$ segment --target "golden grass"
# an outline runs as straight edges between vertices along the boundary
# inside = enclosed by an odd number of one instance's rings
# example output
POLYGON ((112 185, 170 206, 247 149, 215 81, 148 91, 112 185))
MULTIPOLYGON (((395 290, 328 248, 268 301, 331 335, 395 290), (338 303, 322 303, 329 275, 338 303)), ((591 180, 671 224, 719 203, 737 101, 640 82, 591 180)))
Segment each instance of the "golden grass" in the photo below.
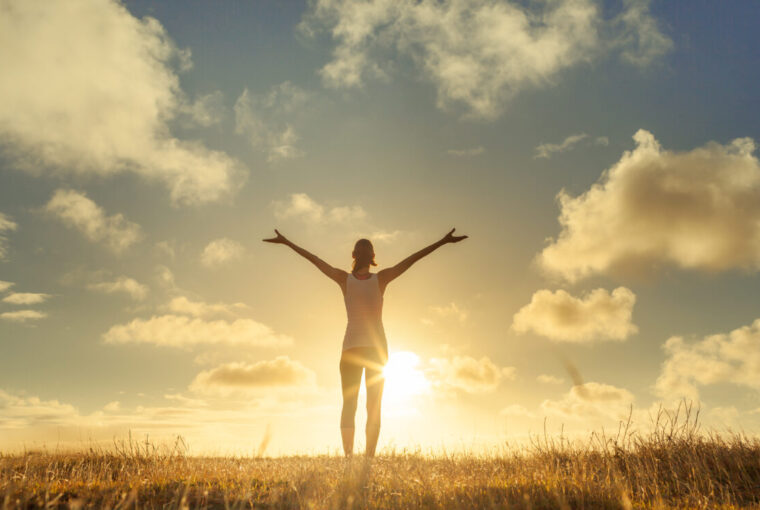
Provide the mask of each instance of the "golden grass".
POLYGON ((676 413, 660 412, 652 431, 644 436, 630 431, 624 423, 613 438, 595 434, 584 444, 543 437, 524 450, 490 456, 444 455, 432 456, 406 452, 392 452, 368 461, 360 457, 310 456, 236 458, 186 457, 181 440, 173 448, 163 449, 152 445, 130 442, 118 445, 112 451, 92 450, 76 453, 29 453, 18 455, 0 455, 0 500, 5 508, 57 507, 62 508, 233 508, 331 509, 335 508, 472 509, 508 508, 525 509, 572 508, 760 508, 760 441, 740 434, 702 434, 690 406, 681 406, 676 413))

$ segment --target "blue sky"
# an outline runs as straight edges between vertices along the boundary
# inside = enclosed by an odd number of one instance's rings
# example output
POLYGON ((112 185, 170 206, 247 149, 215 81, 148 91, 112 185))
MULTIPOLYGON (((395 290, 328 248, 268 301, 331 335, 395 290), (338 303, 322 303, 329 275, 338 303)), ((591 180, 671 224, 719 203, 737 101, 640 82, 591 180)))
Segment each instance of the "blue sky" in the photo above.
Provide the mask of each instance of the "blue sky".
POLYGON ((24 444, 80 444, 83 438, 107 442, 132 430, 161 438, 183 433, 197 451, 253 449, 270 425, 273 453, 338 448, 338 354, 346 317, 339 289, 294 252, 261 242, 275 228, 335 266, 349 269, 352 244, 359 236, 373 239, 380 269, 435 241, 453 227, 470 239, 434 252, 388 288, 383 315, 392 351, 412 353, 418 363, 396 377, 427 378, 414 394, 389 395, 381 445, 492 444, 540 430, 543 419, 581 434, 616 422, 632 404, 642 428, 651 409, 688 397, 704 406, 708 425, 758 430, 760 345, 757 288, 760 259, 760 170, 754 148, 759 110, 753 93, 759 78, 758 3, 560 0, 549 2, 474 0, 387 3, 338 0, 235 3, 79 0, 55 3, 15 2, 0 17, 0 62, 7 71, 0 86, 0 282, 0 403, 4 450, 24 444), (584 378, 574 382, 561 360, 568 358, 584 378), (232 388, 222 375, 236 374, 248 382, 232 388), (314 424, 313 433, 297 432, 301 419, 314 424), (430 432, 424 426, 431 421, 448 424, 430 432), (263 383, 260 374, 281 374, 263 383))

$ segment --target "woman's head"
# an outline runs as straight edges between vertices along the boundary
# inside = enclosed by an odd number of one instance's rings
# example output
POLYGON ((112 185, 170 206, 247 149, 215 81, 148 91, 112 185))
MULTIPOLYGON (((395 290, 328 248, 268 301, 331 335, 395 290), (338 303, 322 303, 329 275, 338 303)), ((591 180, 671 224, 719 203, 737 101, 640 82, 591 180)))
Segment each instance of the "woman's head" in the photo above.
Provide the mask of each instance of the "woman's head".
POLYGON ((355 244, 352 256, 354 259, 352 269, 354 271, 367 267, 377 265, 374 260, 374 251, 372 243, 367 239, 359 239, 355 244))

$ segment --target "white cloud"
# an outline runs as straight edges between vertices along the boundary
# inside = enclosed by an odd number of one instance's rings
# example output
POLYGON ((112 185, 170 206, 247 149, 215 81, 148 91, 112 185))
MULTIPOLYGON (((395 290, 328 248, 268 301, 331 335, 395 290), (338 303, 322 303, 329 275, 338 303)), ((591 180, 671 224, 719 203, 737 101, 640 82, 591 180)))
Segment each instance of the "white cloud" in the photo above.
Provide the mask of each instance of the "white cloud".
POLYGON ((155 270, 157 279, 160 285, 166 288, 171 289, 176 287, 174 275, 171 270, 167 267, 162 265, 158 265, 155 270))
POLYGON ((741 426, 739 419, 741 414, 737 408, 733 406, 719 406, 715 407, 709 408, 706 414, 709 422, 714 426, 716 425, 723 428, 729 427, 735 429, 741 426))
POLYGON ((559 342, 588 343, 599 341, 622 341, 638 331, 637 327, 631 322, 632 312, 636 299, 635 294, 625 287, 618 287, 610 293, 604 289, 595 289, 583 297, 575 297, 561 289, 554 292, 544 289, 534 293, 530 303, 522 308, 514 315, 512 327, 518 333, 533 332, 559 342))
POLYGON ((548 273, 573 281, 595 274, 634 275, 650 274, 662 265, 674 265, 681 268, 715 272, 738 268, 757 271, 760 267, 760 165, 753 153, 756 147, 750 138, 739 138, 725 146, 714 142, 687 152, 664 151, 651 133, 640 129, 634 136, 636 148, 623 154, 619 162, 603 173, 599 181, 575 199, 562 189, 559 195, 561 233, 539 255, 537 261, 548 273))
MULTIPOLYGON (((83 434, 87 436, 88 443, 106 448, 128 443, 130 437, 149 437, 151 443, 160 447, 175 447, 179 433, 196 454, 217 455, 257 449, 261 442, 261 435, 269 422, 276 431, 306 417, 323 417, 325 411, 334 407, 334 395, 327 395, 316 387, 307 392, 303 387, 295 387, 291 393, 281 391, 242 395, 238 398, 200 399, 178 394, 163 394, 165 401, 156 405, 159 395, 149 396, 152 405, 125 406, 124 402, 112 401, 88 414, 81 413, 75 406, 61 401, 0 390, 0 449, 7 453, 20 453, 25 445, 55 445, 66 450, 81 449, 83 434)), ((294 448, 293 442, 296 438, 279 435, 275 431, 270 449, 275 454, 285 454, 308 448, 314 441, 304 437, 294 448)))
POLYGON ((456 303, 452 302, 447 305, 443 306, 429 306, 429 309, 438 316, 443 318, 452 317, 456 319, 461 323, 465 323, 469 315, 466 309, 460 308, 456 303))
POLYGON ((84 194, 73 190, 57 189, 46 206, 46 210, 55 215, 66 225, 78 230, 92 242, 102 242, 115 252, 121 252, 139 240, 142 236, 140 226, 125 219, 122 214, 107 216, 104 210, 84 194))
POLYGON ((0 292, 4 292, 9 289, 14 285, 14 283, 0 280, 0 292))
POLYGON ((463 157, 468 157, 475 156, 483 154, 485 150, 483 146, 473 147, 475 148, 461 149, 451 149, 447 151, 447 153, 454 156, 463 157))
POLYGON ((119 276, 112 280, 108 281, 104 281, 88 284, 87 288, 91 290, 108 294, 123 293, 129 295, 133 300, 140 301, 147 297, 149 290, 147 286, 140 283, 132 278, 124 276, 119 276))
POLYGON ((208 321, 197 318, 168 314, 160 316, 154 316, 149 319, 135 319, 128 323, 112 326, 103 336, 104 342, 113 344, 144 343, 172 347, 189 347, 206 344, 217 344, 241 346, 255 346, 270 347, 288 345, 292 344, 292 338, 285 335, 277 334, 268 326, 250 319, 239 319, 232 321, 216 320, 208 321))
POLYGON ((7 256, 8 251, 7 242, 7 237, 6 232, 10 231, 14 231, 17 229, 17 225, 11 218, 4 214, 0 212, 0 261, 5 260, 7 256))
POLYGON ((314 372, 299 362, 291 359, 287 356, 279 356, 272 360, 266 360, 253 363, 239 362, 226 363, 212 369, 203 371, 197 375, 190 387, 193 391, 206 392, 219 392, 223 393, 235 391, 266 390, 281 388, 308 387, 316 385, 316 376, 314 372))
POLYGON ((455 356, 451 358, 431 358, 430 363, 431 367, 426 374, 429 380, 436 386, 443 390, 461 390, 469 393, 488 392, 495 391, 502 379, 514 379, 516 369, 512 367, 498 367, 488 357, 484 356, 479 360, 468 356, 455 356))
POLYGON ((608 146, 609 144, 609 138, 605 136, 599 136, 594 139, 594 143, 595 145, 604 146, 608 146))
POLYGON ((687 343, 682 337, 676 336, 669 338, 663 346, 667 356, 653 390, 662 398, 673 399, 684 397, 697 400, 699 393, 699 387, 721 383, 730 383, 760 391, 760 319, 756 319, 751 325, 736 329, 727 334, 712 334, 697 342, 687 343))
POLYGON ((650 13, 650 6, 651 0, 624 0, 624 10, 612 21, 617 34, 613 43, 621 48, 621 55, 623 59, 638 66, 646 66, 673 49, 673 42, 659 30, 656 22, 650 13))
POLYGON ((72 405, 62 403, 57 400, 44 401, 36 397, 25 397, 11 394, 0 389, 0 427, 5 428, 20 428, 35 424, 59 424, 67 421, 78 414, 76 410, 72 405))
POLYGON ((208 127, 220 123, 224 115, 224 106, 223 102, 224 98, 222 91, 216 91, 211 93, 197 97, 193 103, 185 107, 184 112, 191 118, 194 123, 204 127, 208 127))
POLYGON ((3 298, 2 301, 6 303, 17 305, 29 305, 43 303, 52 296, 44 293, 18 293, 14 292, 3 298))
POLYGON ((35 310, 19 310, 17 311, 0 313, 0 319, 13 322, 23 322, 39 320, 48 317, 46 313, 35 310))
POLYGON ((174 203, 196 203, 217 200, 237 189, 246 173, 241 164, 224 153, 208 149, 201 142, 180 140, 170 135, 169 122, 188 105, 172 65, 188 68, 189 51, 179 51, 156 18, 135 19, 121 2, 114 0, 74 0, 59 2, 8 0, 0 13, 0 33, 4 50, 0 55, 0 98, 0 141, 8 154, 16 155, 19 166, 33 173, 70 174, 107 176, 123 172, 132 172, 168 186, 174 203))
POLYGON ((272 88, 268 94, 262 95, 253 94, 246 88, 236 102, 234 106, 236 126, 236 133, 246 136, 254 148, 267 153, 269 162, 296 157, 302 155, 302 151, 295 147, 298 137, 291 123, 282 121, 283 118, 289 118, 307 103, 310 94, 287 81, 272 88))
MULTIPOLYGON (((398 229, 393 231, 379 230, 374 231, 367 236, 373 243, 389 243, 394 241, 404 232, 398 229)), ((359 237, 365 237, 360 235, 359 237)))
POLYGON ((221 315, 234 316, 239 312, 247 309, 249 307, 243 303, 235 303, 231 304, 219 303, 207 303, 200 301, 192 301, 184 296, 180 296, 172 299, 167 306, 168 310, 175 314, 189 315, 196 317, 209 317, 221 315))
POLYGON ((407 0, 315 0, 299 26, 307 35, 323 30, 329 32, 336 44, 332 58, 320 71, 325 85, 332 87, 361 87, 368 75, 387 77, 386 68, 407 56, 437 88, 437 105, 442 108, 462 103, 473 117, 494 118, 502 112, 507 101, 521 90, 552 83, 560 71, 594 59, 609 51, 620 52, 627 61, 643 64, 666 52, 668 39, 659 31, 645 0, 628 0, 618 17, 607 20, 602 18, 602 6, 594 0, 562 0, 529 4, 528 8, 515 1, 479 0, 453 0, 440 2, 407 0))
POLYGON ((119 401, 112 401, 108 403, 103 407, 103 410, 110 413, 117 412, 121 410, 121 406, 119 401))
POLYGON ((162 241, 155 243, 154 247, 156 252, 162 255, 164 255, 173 260, 176 256, 175 243, 167 241, 162 241))
POLYGON ((541 374, 537 377, 537 381, 546 384, 564 384, 564 379, 559 377, 548 374, 541 374))
POLYGON ((357 205, 353 206, 342 206, 326 207, 320 204, 304 193, 295 193, 290 195, 289 201, 273 201, 275 218, 280 219, 297 218, 310 223, 343 223, 351 221, 360 220, 366 218, 366 213, 362 207, 357 205))
POLYGON ((535 148, 535 158, 540 158, 549 159, 555 153, 561 153, 569 150, 588 137, 584 132, 580 134, 567 136, 560 144, 546 143, 541 144, 535 148))
POLYGON ((244 251, 243 245, 233 240, 226 238, 221 238, 210 242, 204 249, 201 255, 201 262, 208 267, 213 267, 221 265, 241 257, 244 251))
POLYGON ((565 152, 571 150, 585 140, 586 141, 591 144, 601 146, 607 146, 609 143, 609 139, 605 136, 599 136, 592 139, 585 133, 584 133, 567 136, 562 142, 557 144, 551 143, 542 143, 535 148, 535 154, 534 158, 550 159, 555 154, 565 152))
POLYGON ((578 420, 590 420, 596 418, 603 418, 617 420, 625 419, 629 414, 635 399, 632 393, 625 389, 606 384, 594 382, 587 382, 580 385, 575 385, 559 400, 544 400, 541 405, 544 412, 566 418, 578 420))
POLYGON ((13 221, 6 215, 0 212, 0 232, 6 231, 10 230, 11 232, 17 228, 17 224, 13 221))

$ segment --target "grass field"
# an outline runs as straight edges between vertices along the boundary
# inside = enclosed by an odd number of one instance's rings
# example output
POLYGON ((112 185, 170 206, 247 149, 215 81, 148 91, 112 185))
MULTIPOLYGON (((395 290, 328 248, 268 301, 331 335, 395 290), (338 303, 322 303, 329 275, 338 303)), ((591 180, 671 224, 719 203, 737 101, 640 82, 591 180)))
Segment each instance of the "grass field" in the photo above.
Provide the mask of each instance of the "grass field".
POLYGON ((673 415, 662 411, 650 433, 639 435, 623 424, 612 438, 595 433, 584 444, 542 437, 523 450, 491 456, 453 455, 431 456, 407 452, 386 453, 368 461, 361 457, 314 456, 226 458, 192 457, 184 455, 180 440, 173 449, 138 443, 116 444, 113 449, 71 453, 30 453, 0 456, 0 496, 4 508, 56 507, 61 508, 276 508, 321 509, 344 508, 463 509, 510 508, 523 509, 580 508, 760 508, 760 441, 739 434, 721 435, 700 433, 697 416, 686 406, 673 415))

